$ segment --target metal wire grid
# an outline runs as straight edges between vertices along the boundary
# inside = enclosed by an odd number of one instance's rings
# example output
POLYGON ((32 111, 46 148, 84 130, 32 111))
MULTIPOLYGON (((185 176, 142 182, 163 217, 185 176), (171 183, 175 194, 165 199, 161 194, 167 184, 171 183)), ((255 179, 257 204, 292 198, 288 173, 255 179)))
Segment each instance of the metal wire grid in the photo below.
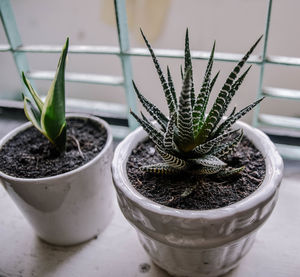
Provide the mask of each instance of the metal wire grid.
MULTIPOLYGON (((132 88, 132 69, 130 60, 132 56, 150 56, 146 48, 131 48, 129 43, 126 10, 126 0, 114 0, 115 6, 115 11, 118 31, 119 47, 103 46, 70 46, 69 53, 112 55, 118 56, 121 60, 123 76, 109 76, 90 74, 66 73, 66 81, 73 82, 90 83, 102 85, 119 86, 123 86, 126 96, 127 105, 123 106, 112 104, 105 106, 100 104, 95 106, 97 110, 107 112, 111 117, 128 120, 128 128, 117 128, 116 136, 121 137, 137 126, 135 121, 129 115, 129 107, 136 112, 136 100, 132 88)), ((14 58, 18 71, 25 71, 30 79, 35 80, 48 80, 53 78, 55 72, 37 71, 30 71, 28 62, 26 57, 26 53, 59 53, 61 50, 61 46, 22 45, 21 37, 20 37, 9 0, 0 0, 0 13, 4 28, 8 39, 9 45, 0 45, 0 52, 11 52, 14 58)), ((252 55, 249 59, 249 63, 253 63, 260 67, 260 77, 259 79, 257 97, 265 96, 274 98, 285 99, 300 100, 300 91, 278 88, 268 87, 264 87, 263 83, 266 64, 272 64, 282 66, 300 66, 300 58, 287 57, 283 56, 271 56, 267 55, 267 50, 272 9, 272 0, 269 0, 266 18, 264 40, 261 56, 252 55)), ((254 113, 253 125, 259 127, 270 126, 287 129, 300 130, 300 120, 296 118, 265 114, 261 113, 258 106, 254 113)), ((300 148, 296 146, 282 144, 277 147, 285 157, 294 158, 300 158, 300 148)), ((154 49, 155 53, 159 57, 174 58, 183 58, 184 54, 182 50, 160 49, 154 49)), ((215 53, 215 61, 237 62, 242 55, 225 53, 215 53)), ((201 51, 192 51, 192 59, 208 60, 210 53, 201 51)), ((84 106, 84 102, 82 100, 79 105, 84 106)))

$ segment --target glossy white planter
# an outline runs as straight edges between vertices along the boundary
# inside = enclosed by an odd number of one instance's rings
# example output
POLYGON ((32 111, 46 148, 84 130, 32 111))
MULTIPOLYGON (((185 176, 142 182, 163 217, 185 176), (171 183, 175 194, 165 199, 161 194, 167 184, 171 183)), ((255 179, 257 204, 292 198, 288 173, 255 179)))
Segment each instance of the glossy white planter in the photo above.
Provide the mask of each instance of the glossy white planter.
POLYGON ((127 220, 136 228, 141 243, 154 262, 174 276, 206 277, 222 275, 237 266, 241 259, 249 250, 254 242, 256 231, 266 220, 270 215, 276 203, 280 183, 282 179, 283 162, 274 145, 264 133, 242 122, 238 122, 235 126, 243 129, 245 134, 261 152, 265 158, 266 166, 266 175, 264 181, 256 191, 246 198, 236 203, 223 208, 201 211, 183 210, 166 207, 147 199, 134 189, 127 177, 126 164, 129 156, 134 148, 148 136, 140 127, 121 142, 115 151, 112 167, 114 184, 117 190, 119 206, 127 220))
MULTIPOLYGON (((11 177, 0 171, 0 177, 3 184, 9 194, 33 227, 36 233, 41 239, 53 244, 60 245, 72 245, 83 242, 97 236, 106 226, 112 217, 112 207, 113 187, 111 177, 110 168, 113 152, 112 137, 110 129, 106 122, 98 118, 80 114, 72 114, 67 117, 89 119, 105 127, 107 131, 107 140, 105 145, 101 152, 93 159, 79 168, 69 172, 55 176, 43 178, 31 179, 11 177)), ((17 128, 4 137, 0 142, 0 147, 22 130, 33 126, 28 122, 17 128)))

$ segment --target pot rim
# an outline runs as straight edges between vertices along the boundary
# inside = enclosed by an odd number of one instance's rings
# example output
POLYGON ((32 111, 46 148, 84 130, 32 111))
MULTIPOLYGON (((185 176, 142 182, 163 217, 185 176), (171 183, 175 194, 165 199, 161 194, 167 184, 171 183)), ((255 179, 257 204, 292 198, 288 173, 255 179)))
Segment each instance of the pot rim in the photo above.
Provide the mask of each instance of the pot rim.
MULTIPOLYGON (((16 177, 12 176, 0 171, 0 177, 12 181, 17 181, 27 183, 46 181, 50 181, 56 179, 60 179, 78 173, 82 171, 86 168, 90 166, 103 157, 109 149, 112 142, 112 135, 111 130, 107 122, 100 118, 89 114, 81 113, 66 113, 66 118, 78 118, 89 119, 101 125, 106 129, 107 133, 107 138, 104 146, 102 149, 93 159, 79 167, 73 170, 60 174, 52 176, 47 177, 33 178, 26 178, 16 177)), ((33 126, 31 122, 27 122, 17 127, 11 131, 0 140, 0 150, 4 144, 15 136, 20 132, 29 128, 33 126)))
POLYGON ((255 209, 263 202, 268 202, 276 193, 277 189, 281 182, 283 173, 283 161, 276 148, 267 135, 258 129, 238 120, 233 127, 241 127, 249 140, 255 145, 265 158, 266 170, 265 178, 259 187, 255 191, 245 198, 233 204, 221 208, 206 210, 186 210, 168 207, 157 203, 147 198, 138 192, 131 184, 128 178, 127 173, 126 166, 128 158, 132 150, 139 143, 147 138, 147 133, 140 127, 128 135, 117 147, 115 151, 112 163, 112 169, 114 185, 128 198, 141 208, 151 212, 168 216, 174 216, 180 218, 188 218, 192 219, 201 218, 201 220, 219 220, 223 218, 233 217, 237 214, 250 209, 255 209))

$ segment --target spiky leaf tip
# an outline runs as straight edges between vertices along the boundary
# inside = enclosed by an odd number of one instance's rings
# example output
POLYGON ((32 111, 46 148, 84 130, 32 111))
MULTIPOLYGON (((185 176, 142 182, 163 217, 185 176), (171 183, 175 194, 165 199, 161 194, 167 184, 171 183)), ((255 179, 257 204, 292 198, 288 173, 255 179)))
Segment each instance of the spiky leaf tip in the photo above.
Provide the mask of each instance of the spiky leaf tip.
POLYGON ((63 48, 58 64, 55 76, 46 97, 45 102, 43 102, 23 72, 22 73, 22 78, 24 83, 32 97, 36 105, 37 109, 35 110, 31 102, 28 97, 24 97, 24 110, 27 117, 40 132, 61 152, 65 151, 66 137, 66 130, 65 107, 65 67, 67 54, 68 50, 69 40, 68 37, 63 48))
POLYGON ((195 101, 195 96, 193 78, 192 60, 191 56, 189 40, 189 35, 188 28, 186 29, 185 44, 185 50, 184 59, 185 63, 184 72, 187 72, 187 70, 190 70, 191 78, 191 93, 190 91, 191 97, 191 104, 193 108, 195 101))
POLYGON ((232 98, 247 74, 249 69, 235 82, 236 78, 237 78, 238 74, 259 42, 261 38, 260 37, 234 68, 227 79, 215 101, 212 108, 209 113, 203 126, 203 127, 199 133, 197 140, 202 143, 209 137, 214 130, 226 111, 229 104, 232 98))
POLYGON ((159 64, 156 56, 150 44, 144 34, 141 28, 140 31, 147 47, 149 51, 153 61, 155 67, 163 89, 169 110, 169 114, 171 114, 175 111, 176 107, 175 100, 173 99, 173 95, 169 87, 165 77, 159 64))
POLYGON ((157 129, 144 117, 142 113, 141 113, 143 118, 142 119, 138 116, 131 110, 130 111, 131 114, 143 128, 147 133, 154 144, 159 146, 162 147, 163 147, 163 135, 161 131, 157 129))
POLYGON ((217 178, 222 178, 230 176, 236 175, 242 172, 245 168, 245 166, 241 166, 243 167, 235 168, 228 168, 220 170, 216 175, 217 178))
POLYGON ((159 124, 164 131, 166 130, 166 128, 168 120, 166 116, 153 104, 142 95, 139 91, 134 81, 132 81, 135 93, 143 106, 147 111, 159 124))

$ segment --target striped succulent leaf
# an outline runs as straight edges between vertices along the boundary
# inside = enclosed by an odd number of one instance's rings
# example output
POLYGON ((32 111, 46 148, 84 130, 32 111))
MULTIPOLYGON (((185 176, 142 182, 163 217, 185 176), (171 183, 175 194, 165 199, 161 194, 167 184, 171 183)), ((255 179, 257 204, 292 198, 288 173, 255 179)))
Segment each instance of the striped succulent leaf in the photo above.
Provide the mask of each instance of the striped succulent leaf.
POLYGON ((247 106, 237 113, 235 115, 235 112, 236 108, 233 109, 232 113, 228 117, 218 128, 214 135, 215 136, 217 136, 222 133, 229 129, 235 122, 250 111, 262 101, 265 97, 263 97, 257 100, 253 103, 247 106))
POLYGON ((187 162, 182 159, 179 158, 166 152, 159 147, 156 147, 157 150, 160 155, 166 163, 174 168, 178 169, 182 169, 186 167, 187 163, 187 162))
POLYGON ((164 131, 166 130, 166 128, 168 121, 167 117, 153 104, 149 101, 141 94, 133 80, 133 86, 137 96, 140 101, 149 114, 157 121, 164 131))
POLYGON ((150 53, 157 72, 164 92, 167 103, 169 109, 169 113, 171 114, 176 110, 176 106, 175 102, 176 102, 173 97, 173 95, 164 76, 162 71, 155 54, 151 46, 145 36, 142 30, 141 29, 141 33, 148 49, 150 53))
POLYGON ((220 73, 220 71, 218 71, 212 80, 210 84, 210 89, 209 87, 210 92, 211 92, 218 77, 220 73))
POLYGON ((175 126, 175 122, 177 115, 175 112, 171 117, 168 123, 167 129, 164 135, 164 139, 163 140, 164 146, 167 151, 173 152, 176 148, 174 140, 175 126))
POLYGON ((200 91, 196 100, 193 111, 193 137, 196 138, 204 122, 205 117, 205 113, 201 112, 204 110, 206 110, 206 108, 208 101, 209 95, 209 91, 207 90, 205 91, 200 91))
POLYGON ((181 80, 183 80, 184 76, 182 65, 180 65, 180 68, 181 80))
POLYGON ((191 85, 192 81, 191 76, 191 70, 189 67, 185 73, 182 90, 180 95, 179 102, 178 118, 177 120, 178 134, 180 145, 177 146, 183 151, 186 152, 189 150, 190 143, 194 142, 193 141, 193 133, 191 132, 193 127, 192 114, 191 91, 191 85))
POLYGON ((213 60, 215 48, 215 44, 214 42, 213 48, 211 52, 207 67, 202 85, 200 91, 200 92, 197 97, 196 103, 193 109, 193 124, 194 138, 196 139, 197 136, 204 122, 206 109, 209 98, 211 92, 215 82, 219 74, 219 72, 216 74, 211 83, 210 81, 210 77, 213 64, 213 60))
POLYGON ((163 163, 158 163, 154 165, 142 166, 140 169, 143 171, 150 173, 164 175, 172 175, 177 174, 181 172, 181 170, 173 167, 167 164, 163 163))
POLYGON ((143 119, 139 118, 133 111, 130 111, 130 112, 133 116, 140 124, 147 133, 152 141, 158 146, 163 147, 163 135, 161 131, 152 126, 152 125, 144 116, 143 119))
MULTIPOLYGON (((237 91, 244 80, 244 79, 248 73, 251 68, 251 66, 249 66, 247 70, 233 83, 229 91, 228 90, 228 94, 224 100, 224 102, 222 102, 223 100, 219 102, 222 106, 221 113, 222 115, 226 112, 229 105, 236 92, 237 91)), ((218 118, 218 122, 219 124, 219 120, 220 121, 222 117, 220 117, 218 118)))
POLYGON ((212 139, 207 141, 206 143, 196 146, 193 151, 195 154, 201 154, 201 155, 209 153, 214 146, 225 140, 234 134, 240 131, 238 130, 231 130, 231 131, 224 133, 222 133, 218 136, 212 139))
MULTIPOLYGON (((248 73, 251 67, 250 65, 249 68, 233 83, 229 92, 228 93, 227 97, 224 99, 217 99, 219 106, 221 109, 220 111, 216 112, 216 117, 217 115, 222 115, 221 117, 219 116, 217 120, 217 122, 218 124, 227 110, 228 107, 231 101, 231 100, 242 83, 244 79, 248 73)), ((209 135, 211 138, 211 134, 214 133, 214 132, 217 127, 217 123, 215 126, 216 127, 209 130, 209 135)))
POLYGON ((190 90, 191 96, 191 104, 193 108, 195 101, 195 95, 193 79, 192 61, 191 56, 189 42, 189 38, 188 29, 186 30, 185 43, 185 53, 184 57, 185 62, 184 71, 186 74, 187 70, 191 70, 191 86, 190 90))
POLYGON ((230 95, 226 100, 226 106, 224 108, 224 113, 227 109, 228 105, 238 89, 239 89, 240 85, 241 85, 245 78, 252 66, 249 66, 245 72, 233 83, 229 92, 229 96, 230 95))
POLYGON ((243 131, 241 131, 240 134, 230 141, 221 145, 221 146, 215 149, 212 153, 212 155, 215 155, 216 157, 221 158, 232 153, 239 144, 241 142, 243 135, 243 131))
POLYGON ((232 111, 228 117, 230 117, 234 115, 236 110, 236 107, 234 107, 232 111))
POLYGON ((249 71, 250 67, 243 73, 239 74, 241 69, 258 43, 260 39, 255 43, 243 58, 234 68, 225 82, 207 116, 205 114, 210 96, 215 83, 219 75, 219 71, 211 80, 215 48, 215 42, 214 44, 207 65, 202 84, 199 91, 198 95, 195 95, 193 77, 192 62, 189 44, 189 36, 187 30, 185 38, 185 51, 184 68, 181 67, 182 89, 178 101, 177 101, 175 89, 169 67, 167 67, 167 80, 165 79, 152 49, 143 33, 142 34, 152 57, 156 70, 158 73, 168 105, 169 111, 169 119, 154 105, 147 100, 139 91, 134 83, 134 89, 140 101, 148 112, 158 123, 160 129, 157 129, 141 112, 141 118, 131 111, 131 113, 142 126, 156 146, 157 151, 165 162, 141 167, 142 170, 149 173, 164 174, 176 174, 186 171, 194 174, 207 175, 214 175, 223 177, 241 172, 245 167, 235 168, 229 167, 222 159, 234 151, 239 144, 243 136, 242 130, 235 130, 231 129, 232 125, 240 118, 260 103, 262 99, 258 100, 236 113, 236 108, 234 108, 228 117, 221 124, 220 122, 230 103, 249 71))
POLYGON ((170 71, 169 67, 167 65, 167 67, 168 83, 170 90, 172 94, 173 100, 174 98, 175 109, 177 110, 178 105, 177 100, 176 94, 173 82, 170 71))
MULTIPOLYGON (((204 101, 203 105, 201 109, 199 121, 197 130, 194 130, 194 139, 196 143, 197 144, 198 144, 199 136, 198 138, 199 133, 202 128, 206 118, 205 119, 205 114, 207 106, 211 92, 216 81, 219 75, 220 71, 215 75, 215 76, 211 82, 209 88, 208 92, 205 98, 204 97, 204 101)), ((195 122, 195 126, 197 125, 195 122)), ((194 121, 194 118, 193 119, 194 121)))
MULTIPOLYGON (((241 60, 234 68, 227 79, 220 92, 201 130, 197 138, 197 142, 202 143, 206 140, 217 124, 219 123, 225 112, 229 102, 234 94, 231 89, 232 89, 232 85, 237 86, 237 83, 234 83, 234 80, 237 78, 238 74, 259 42, 262 37, 262 35, 254 44, 246 54, 241 60), (227 106, 224 111, 223 105, 227 106)), ((246 75, 247 73, 249 71, 246 71, 246 75)))

